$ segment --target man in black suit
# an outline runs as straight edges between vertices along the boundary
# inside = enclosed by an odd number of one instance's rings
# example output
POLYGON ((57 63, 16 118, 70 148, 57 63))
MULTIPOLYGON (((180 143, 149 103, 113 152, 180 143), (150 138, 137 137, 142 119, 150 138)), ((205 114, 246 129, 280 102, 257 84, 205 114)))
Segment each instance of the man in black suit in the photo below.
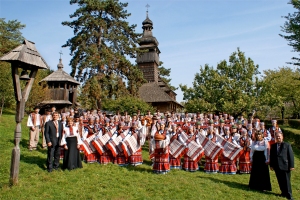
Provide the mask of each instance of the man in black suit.
POLYGON ((290 144, 286 142, 283 141, 283 133, 280 131, 276 131, 275 135, 277 142, 277 143, 271 145, 270 156, 270 166, 271 170, 274 170, 276 175, 281 192, 282 192, 280 196, 285 197, 288 199, 293 199, 292 196, 292 191, 290 179, 291 175, 291 171, 294 170, 294 156, 293 151, 290 144))
POLYGON ((59 166, 60 152, 60 143, 62 136, 63 126, 60 120, 58 120, 59 118, 59 114, 58 112, 54 112, 53 114, 52 112, 52 120, 46 122, 45 127, 45 137, 48 148, 47 157, 47 168, 48 172, 52 172, 53 169, 57 170, 59 166), (53 156, 54 158, 54 164, 53 161, 53 156))

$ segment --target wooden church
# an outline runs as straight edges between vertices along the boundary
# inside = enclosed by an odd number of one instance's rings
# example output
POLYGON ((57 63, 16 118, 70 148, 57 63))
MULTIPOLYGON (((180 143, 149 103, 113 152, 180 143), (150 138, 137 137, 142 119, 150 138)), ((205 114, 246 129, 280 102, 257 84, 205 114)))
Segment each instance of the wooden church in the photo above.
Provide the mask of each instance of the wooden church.
POLYGON ((57 111, 66 112, 72 107, 75 107, 80 105, 77 101, 77 87, 81 84, 77 81, 71 76, 66 72, 63 69, 62 59, 60 57, 59 62, 57 66, 58 69, 42 80, 39 82, 47 82, 47 84, 50 94, 50 100, 46 100, 41 103, 42 107, 46 108, 49 107, 55 106, 57 109, 57 111))
POLYGON ((159 43, 152 33, 153 26, 153 22, 149 19, 148 14, 148 10, 147 12, 146 19, 142 23, 143 32, 143 36, 139 40, 140 49, 145 50, 149 50, 144 53, 137 56, 137 62, 139 69, 143 72, 144 78, 148 81, 140 87, 139 92, 139 96, 145 101, 150 104, 161 112, 169 111, 173 111, 177 112, 184 107, 176 101, 176 93, 170 89, 166 83, 160 78, 158 69, 159 63, 159 54, 161 53, 158 47, 159 43))

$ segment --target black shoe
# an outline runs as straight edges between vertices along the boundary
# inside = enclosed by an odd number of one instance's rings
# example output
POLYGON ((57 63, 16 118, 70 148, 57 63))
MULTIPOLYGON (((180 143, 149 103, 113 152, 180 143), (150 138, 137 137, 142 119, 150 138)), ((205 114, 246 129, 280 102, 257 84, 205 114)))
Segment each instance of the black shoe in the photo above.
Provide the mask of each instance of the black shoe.
POLYGON ((54 169, 47 169, 47 170, 50 174, 53 170, 54 169))

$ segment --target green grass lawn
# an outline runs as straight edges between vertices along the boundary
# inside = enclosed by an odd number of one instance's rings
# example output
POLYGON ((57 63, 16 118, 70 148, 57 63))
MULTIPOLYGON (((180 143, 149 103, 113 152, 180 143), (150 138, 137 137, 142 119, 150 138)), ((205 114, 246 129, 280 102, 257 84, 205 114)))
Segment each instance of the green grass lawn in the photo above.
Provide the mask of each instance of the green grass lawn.
MULTIPOLYGON (((248 190, 249 175, 233 175, 207 174, 203 172, 203 165, 200 171, 192 173, 179 170, 173 170, 169 173, 165 175, 161 175, 153 174, 151 169, 147 145, 143 149, 144 164, 136 167, 121 167, 111 164, 107 165, 93 164, 87 164, 83 163, 83 169, 79 169, 72 171, 55 171, 49 174, 46 170, 46 150, 39 149, 31 152, 27 150, 28 138, 28 130, 26 127, 26 119, 23 120, 22 133, 22 140, 20 144, 21 152, 21 156, 19 178, 19 184, 10 188, 9 181, 11 152, 13 145, 14 132, 15 126, 14 115, 6 114, 0 118, 0 132, 1 136, 0 145, 0 199, 104 199, 258 199, 285 199, 274 196, 280 192, 274 172, 270 171, 272 187, 273 191, 265 193, 248 190)), ((294 148, 295 154, 295 165, 296 170, 292 172, 292 182, 293 194, 295 199, 300 199, 300 168, 299 170, 300 152, 298 149, 294 148)))

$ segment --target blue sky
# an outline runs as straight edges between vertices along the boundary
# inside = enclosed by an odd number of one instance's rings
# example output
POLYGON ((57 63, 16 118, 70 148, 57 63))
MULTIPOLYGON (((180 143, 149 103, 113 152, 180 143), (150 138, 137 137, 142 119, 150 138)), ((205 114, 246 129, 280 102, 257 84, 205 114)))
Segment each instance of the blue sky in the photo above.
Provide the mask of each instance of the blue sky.
MULTIPOLYGON (((199 71, 200 67, 206 65, 215 66, 224 59, 228 60, 230 54, 239 48, 259 66, 259 71, 287 66, 286 62, 291 61, 291 57, 299 55, 291 51, 291 47, 287 45, 287 41, 280 37, 281 27, 286 20, 281 17, 295 11, 287 0, 128 0, 129 5, 126 9, 132 15, 128 18, 129 24, 137 24, 136 32, 142 33, 142 22, 146 16, 146 5, 150 4, 149 17, 154 23, 153 33, 159 42, 160 60, 164 62, 164 67, 171 68, 172 84, 177 87, 181 84, 191 86, 195 75, 199 71)), ((69 62, 71 58, 69 54, 69 49, 60 47, 74 34, 71 28, 62 26, 61 22, 70 20, 69 15, 75 11, 76 6, 71 6, 68 0, 0 0, 0 17, 10 21, 16 19, 27 26, 22 32, 26 39, 35 42, 38 50, 52 69, 57 69, 59 51, 63 52, 62 57, 65 71, 70 72, 69 62)), ((180 89, 176 91, 178 102, 182 101, 183 95, 180 89)))

